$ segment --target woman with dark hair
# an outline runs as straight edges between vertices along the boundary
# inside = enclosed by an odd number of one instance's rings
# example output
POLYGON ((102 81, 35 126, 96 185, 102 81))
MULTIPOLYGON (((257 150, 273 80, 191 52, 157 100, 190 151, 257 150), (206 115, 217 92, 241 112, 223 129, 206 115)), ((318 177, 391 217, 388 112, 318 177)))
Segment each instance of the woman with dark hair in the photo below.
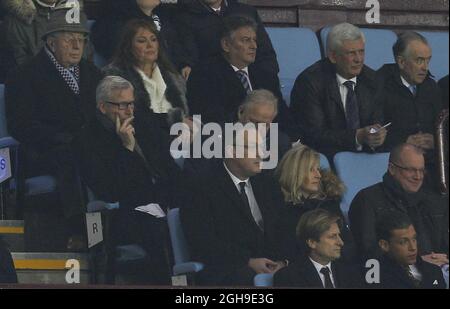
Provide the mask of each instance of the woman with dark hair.
POLYGON ((126 23, 133 19, 141 19, 149 22, 154 23, 161 36, 160 42, 170 54, 169 56, 172 62, 177 66, 179 54, 182 50, 179 46, 178 36, 174 26, 178 9, 176 5, 162 4, 160 0, 103 0, 101 6, 101 11, 104 15, 93 25, 91 37, 96 51, 107 61, 111 60, 120 41, 120 37, 126 23))
POLYGON ((319 153, 304 145, 299 145, 288 151, 279 164, 275 172, 275 176, 280 184, 285 200, 285 206, 282 212, 282 221, 281 228, 284 234, 282 247, 288 257, 294 259, 300 255, 298 253, 301 248, 297 243, 296 236, 296 228, 300 218, 307 212, 319 208, 323 209, 341 218, 340 223, 341 237, 345 243, 343 253, 343 257, 348 260, 353 260, 354 256, 353 239, 345 223, 345 219, 340 208, 340 202, 342 195, 345 191, 345 187, 341 180, 330 170, 322 170, 320 167, 320 160, 319 153))
POLYGON ((104 74, 109 75, 117 75, 129 80, 135 88, 135 117, 150 117, 159 123, 161 128, 168 133, 170 124, 177 122, 185 122, 191 127, 192 122, 187 118, 189 115, 186 96, 186 85, 184 80, 177 72, 169 60, 160 40, 160 35, 154 23, 144 20, 131 20, 125 26, 122 37, 111 64, 104 68, 104 74))

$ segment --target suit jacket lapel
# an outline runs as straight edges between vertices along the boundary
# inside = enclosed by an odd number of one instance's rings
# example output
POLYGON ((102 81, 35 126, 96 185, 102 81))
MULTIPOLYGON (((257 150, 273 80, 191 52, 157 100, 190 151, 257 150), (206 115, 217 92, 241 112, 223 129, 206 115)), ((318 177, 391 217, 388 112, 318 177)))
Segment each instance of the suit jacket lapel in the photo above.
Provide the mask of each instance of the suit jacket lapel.
POLYGON ((304 275, 307 282, 308 287, 310 287, 323 288, 323 284, 321 279, 316 269, 313 264, 308 257, 307 259, 306 257, 305 269, 304 267, 305 274, 301 274, 304 275))
POLYGON ((330 65, 328 72, 326 72, 327 80, 327 86, 330 100, 336 104, 341 112, 345 120, 345 114, 344 105, 342 101, 336 77, 336 73, 332 64, 330 62, 329 67, 330 65))

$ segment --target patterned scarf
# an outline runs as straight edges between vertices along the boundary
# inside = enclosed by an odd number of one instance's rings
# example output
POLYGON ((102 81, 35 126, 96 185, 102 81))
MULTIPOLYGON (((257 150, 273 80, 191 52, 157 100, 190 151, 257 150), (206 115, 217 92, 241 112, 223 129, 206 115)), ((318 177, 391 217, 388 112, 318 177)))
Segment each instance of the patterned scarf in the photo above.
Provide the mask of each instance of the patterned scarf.
POLYGON ((72 66, 68 68, 65 68, 58 63, 58 62, 51 51, 46 47, 45 46, 45 50, 50 59, 53 63, 60 74, 71 90, 77 95, 79 95, 80 91, 79 87, 80 75, 80 70, 79 65, 72 66))

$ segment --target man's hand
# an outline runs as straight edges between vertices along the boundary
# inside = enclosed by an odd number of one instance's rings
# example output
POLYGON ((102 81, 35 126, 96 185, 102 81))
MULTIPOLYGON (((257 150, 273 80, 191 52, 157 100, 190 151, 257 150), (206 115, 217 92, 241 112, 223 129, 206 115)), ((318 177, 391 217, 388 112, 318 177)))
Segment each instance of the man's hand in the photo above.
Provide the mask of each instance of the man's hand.
POLYGON ((449 262, 448 256, 446 254, 438 253, 432 253, 430 254, 421 256, 422 260, 426 261, 427 262, 436 265, 440 267, 443 265, 448 264, 449 262))
POLYGON ((407 140, 407 143, 414 145, 425 150, 429 150, 434 149, 434 138, 432 134, 426 133, 420 133, 409 136, 407 140))
POLYGON ((185 67, 181 70, 181 74, 186 81, 189 79, 190 74, 192 70, 191 67, 187 66, 185 67))
POLYGON ((374 125, 369 126, 359 129, 358 129, 356 134, 358 143, 362 145, 366 145, 373 149, 374 149, 381 146, 384 142, 387 134, 387 129, 382 127, 379 123, 374 125), (376 131, 375 133, 371 133, 371 129, 376 131))
POLYGON ((251 258, 248 263, 248 266, 252 269, 258 274, 267 273, 274 273, 283 267, 283 266, 278 263, 265 258, 251 258))
POLYGON ((116 132, 121 140, 124 147, 133 152, 134 151, 135 143, 136 143, 134 135, 135 134, 135 130, 131 123, 133 121, 134 117, 127 118, 121 125, 121 123, 119 118, 117 115, 116 120, 116 132))

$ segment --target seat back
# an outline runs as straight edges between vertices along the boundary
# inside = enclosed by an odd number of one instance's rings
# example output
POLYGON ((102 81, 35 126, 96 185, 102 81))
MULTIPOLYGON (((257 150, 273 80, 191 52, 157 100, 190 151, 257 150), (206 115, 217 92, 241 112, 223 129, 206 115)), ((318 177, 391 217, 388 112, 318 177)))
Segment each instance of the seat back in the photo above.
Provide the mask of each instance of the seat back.
POLYGON ((362 153, 341 152, 336 154, 334 158, 334 162, 337 174, 344 183, 347 189, 342 199, 341 208, 345 216, 347 217, 350 205, 353 199, 358 192, 363 189, 382 181, 383 176, 387 170, 389 157, 389 153, 370 154, 362 153))
POLYGON ((326 156, 320 153, 319 155, 320 157, 320 168, 325 170, 327 169, 331 169, 329 162, 326 156))
POLYGON ((268 27, 266 29, 276 52, 280 70, 279 76, 282 88, 283 97, 288 105, 290 101, 290 94, 297 77, 302 71, 317 61, 321 58, 319 42, 315 33, 311 30, 307 28, 274 28, 268 27))
POLYGON ((427 40, 429 44, 432 49, 432 57, 429 70, 434 76, 437 81, 442 78, 449 74, 449 32, 424 32, 420 32, 427 40))
POLYGON ((186 262, 190 260, 190 256, 189 251, 187 244, 181 224, 179 212, 178 208, 174 209, 170 209, 168 212, 167 217, 170 235, 171 242, 173 250, 175 264, 178 264, 186 262))
POLYGON ((259 274, 254 277, 254 286, 257 287, 272 287, 273 285, 273 274, 259 274))
MULTIPOLYGON (((364 35, 366 40, 365 51, 365 64, 374 70, 378 70, 382 66, 387 63, 394 63, 394 59, 393 55, 392 48, 397 39, 397 35, 393 31, 386 29, 376 29, 360 28, 364 35)), ((332 27, 326 27, 320 30, 320 37, 323 49, 323 54, 325 58, 326 55, 326 43, 328 34, 332 27)))

